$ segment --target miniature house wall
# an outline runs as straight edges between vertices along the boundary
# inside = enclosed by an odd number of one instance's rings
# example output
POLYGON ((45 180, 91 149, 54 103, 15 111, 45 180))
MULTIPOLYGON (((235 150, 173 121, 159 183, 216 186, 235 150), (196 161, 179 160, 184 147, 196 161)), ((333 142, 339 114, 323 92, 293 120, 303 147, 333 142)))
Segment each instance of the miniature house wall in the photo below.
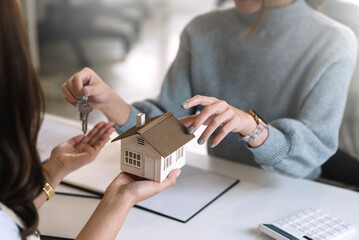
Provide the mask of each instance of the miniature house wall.
POLYGON ((180 148, 168 156, 164 157, 162 156, 148 143, 138 134, 135 135, 122 140, 121 141, 121 170, 127 172, 149 179, 159 182, 161 182, 166 178, 170 171, 176 168, 180 168, 185 165, 185 146, 180 148), (183 155, 179 154, 180 158, 177 158, 177 151, 183 155))
POLYGON ((189 134, 186 128, 169 112, 156 117, 144 121, 145 114, 139 114, 137 117, 137 124, 133 127, 112 141, 121 140, 121 154, 120 158, 121 166, 121 170, 126 172, 158 182, 162 182, 166 178, 170 171, 176 168, 180 168, 185 165, 185 159, 186 155, 185 146, 190 140, 194 138, 194 134, 189 134))

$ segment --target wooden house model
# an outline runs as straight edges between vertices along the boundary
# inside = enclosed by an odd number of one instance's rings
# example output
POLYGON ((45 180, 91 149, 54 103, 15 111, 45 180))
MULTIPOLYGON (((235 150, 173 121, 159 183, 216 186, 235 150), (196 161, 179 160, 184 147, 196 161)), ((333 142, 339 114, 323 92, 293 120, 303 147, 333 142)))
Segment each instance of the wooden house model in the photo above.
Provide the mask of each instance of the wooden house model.
POLYGON ((186 158, 185 145, 196 136, 189 133, 187 129, 171 112, 168 112, 153 118, 145 120, 145 114, 141 113, 137 115, 136 125, 120 135, 111 142, 121 140, 121 158, 120 162, 121 166, 121 170, 126 172, 158 182, 162 182, 166 178, 170 171, 176 168, 180 168, 185 165, 185 156, 186 158))

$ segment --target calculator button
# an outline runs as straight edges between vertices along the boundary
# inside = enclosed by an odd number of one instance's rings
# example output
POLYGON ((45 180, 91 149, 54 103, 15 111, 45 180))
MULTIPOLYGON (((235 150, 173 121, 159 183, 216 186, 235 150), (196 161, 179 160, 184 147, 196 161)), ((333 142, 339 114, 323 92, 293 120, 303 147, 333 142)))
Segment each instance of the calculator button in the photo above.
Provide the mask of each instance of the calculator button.
POLYGON ((345 228, 349 230, 349 229, 353 229, 354 227, 354 226, 347 223, 344 223, 342 226, 345 228))
POLYGON ((299 218, 304 218, 306 215, 304 213, 300 212, 295 215, 299 218))
POLYGON ((317 234, 313 231, 309 231, 307 234, 309 237, 314 238, 316 235, 317 234))
POLYGON ((313 214, 314 214, 312 210, 308 209, 306 209, 302 212, 306 215, 309 216, 313 214))
POLYGON ((323 232, 320 236, 324 238, 324 239, 328 239, 332 236, 330 235, 329 234, 324 232, 324 234, 323 232))
POLYGON ((287 223, 283 221, 279 221, 274 224, 281 226, 286 226, 287 224, 287 223))

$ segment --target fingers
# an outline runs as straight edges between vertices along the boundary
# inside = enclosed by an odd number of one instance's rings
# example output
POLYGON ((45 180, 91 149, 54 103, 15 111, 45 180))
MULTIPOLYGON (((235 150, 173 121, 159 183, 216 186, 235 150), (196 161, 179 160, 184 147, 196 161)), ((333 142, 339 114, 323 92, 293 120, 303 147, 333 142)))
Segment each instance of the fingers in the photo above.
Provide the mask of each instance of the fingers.
POLYGON ((219 132, 213 139, 211 142, 210 147, 212 148, 218 145, 224 138, 226 136, 237 126, 236 120, 232 119, 227 123, 225 124, 219 132))
POLYGON ((96 96, 104 92, 102 88, 103 87, 99 87, 101 86, 97 84, 98 85, 93 85, 85 86, 83 89, 83 95, 87 97, 92 96, 96 96))
POLYGON ((192 115, 179 119, 178 119, 183 125, 187 127, 191 126, 193 122, 197 116, 198 115, 192 115))
POLYGON ((108 194, 119 192, 125 193, 130 199, 131 204, 134 205, 140 201, 144 200, 155 195, 171 186, 172 186, 176 183, 177 179, 181 172, 181 169, 173 169, 169 174, 167 178, 161 183, 156 182, 148 180, 126 173, 122 173, 116 177, 106 190, 105 195, 108 194))
POLYGON ((212 104, 205 107, 197 116, 192 123, 189 129, 190 134, 191 133, 195 132, 198 128, 210 119, 213 121, 214 118, 218 115, 227 110, 228 110, 229 106, 225 101, 220 100, 220 101, 215 102, 212 104))
POLYGON ((72 145, 73 146, 74 146, 80 143, 85 137, 85 135, 80 135, 76 136, 72 138, 69 140, 68 139, 68 143, 72 145))
POLYGON ((95 93, 94 89, 96 89, 96 80, 94 79, 100 79, 96 73, 92 70, 89 68, 84 68, 84 69, 74 76, 73 81, 77 91, 85 97, 87 97, 87 98, 95 93))
POLYGON ((106 123, 105 122, 101 122, 97 124, 94 127, 87 135, 83 140, 82 143, 83 143, 87 144, 92 138, 106 123))
POLYGON ((210 105, 220 100, 216 99, 218 98, 204 96, 198 95, 197 95, 189 99, 182 103, 182 105, 181 105, 183 109, 188 109, 195 106, 199 105, 206 106, 210 105))
POLYGON ((71 100, 66 97, 65 96, 65 100, 69 103, 75 107, 77 107, 77 105, 79 102, 77 99, 76 102, 72 102, 71 100))
POLYGON ((132 182, 136 181, 132 178, 132 176, 124 172, 121 172, 111 183, 108 187, 106 191, 110 190, 114 188, 116 188, 115 189, 131 182, 132 182))
POLYGON ((61 87, 61 89, 65 96, 65 99, 72 104, 78 103, 77 101, 78 99, 70 90, 71 87, 69 86, 68 82, 65 82, 61 87))
POLYGON ((217 98, 198 95, 182 103, 182 108, 187 109, 198 105, 205 106, 199 114, 185 117, 178 120, 187 127, 189 132, 193 133, 202 125, 207 125, 207 127, 201 135, 198 140, 198 144, 204 144, 219 126, 223 127, 213 139, 210 144, 211 149, 212 148, 220 143, 226 135, 231 132, 239 132, 241 125, 240 127, 241 118, 240 118, 242 111, 233 107, 226 102, 222 100, 218 100, 217 98))
POLYGON ((113 127, 114 123, 112 122, 107 123, 101 122, 97 124, 96 124, 94 128, 90 131, 88 135, 84 137, 81 141, 76 144, 76 148, 80 151, 85 151, 89 153, 91 155, 97 154, 103 147, 110 138, 111 133, 115 130, 113 127))
POLYGON ((71 103, 79 103, 79 100, 82 100, 84 95, 86 97, 90 95, 88 91, 84 90, 83 91, 83 86, 89 85, 93 81, 93 77, 95 74, 92 70, 88 68, 85 68, 80 71, 76 73, 71 77, 62 85, 61 89, 65 96, 65 99, 71 103))
POLYGON ((83 140, 76 145, 76 149, 84 154, 88 154, 86 157, 88 161, 88 162, 92 160, 93 160, 103 147, 110 139, 110 135, 114 130, 113 126, 113 122, 110 122, 110 123, 103 125, 98 124, 98 126, 103 126, 99 128, 95 127, 91 138, 89 140, 88 136, 83 140))
POLYGON ((113 131, 114 130, 113 127, 114 123, 112 122, 110 122, 104 125, 93 135, 88 143, 90 145, 94 147, 97 145, 95 144, 101 143, 103 140, 106 143, 105 139, 109 137, 109 136, 113 131))
MULTIPOLYGON (((226 111, 220 114, 213 118, 213 119, 204 131, 198 140, 198 142, 200 145, 206 142, 208 139, 218 127, 223 126, 221 125, 225 126, 225 123, 229 121, 230 119, 234 117, 234 114, 232 109, 227 109, 226 111)), ((216 146, 218 144, 217 142, 216 146)))
POLYGON ((74 75, 71 81, 69 82, 72 82, 72 86, 74 87, 74 91, 78 94, 82 94, 83 85, 84 85, 83 81, 84 79, 87 83, 87 79, 85 77, 85 79, 81 76, 81 72, 79 73, 74 75))
POLYGON ((159 184, 160 186, 160 191, 162 191, 176 184, 177 179, 181 173, 181 169, 175 169, 171 171, 167 177, 163 182, 159 184))
POLYGON ((106 130, 106 131, 93 146, 93 148, 97 151, 95 152, 99 152, 103 147, 110 139, 110 137, 109 136, 116 130, 112 127, 111 127, 106 130))

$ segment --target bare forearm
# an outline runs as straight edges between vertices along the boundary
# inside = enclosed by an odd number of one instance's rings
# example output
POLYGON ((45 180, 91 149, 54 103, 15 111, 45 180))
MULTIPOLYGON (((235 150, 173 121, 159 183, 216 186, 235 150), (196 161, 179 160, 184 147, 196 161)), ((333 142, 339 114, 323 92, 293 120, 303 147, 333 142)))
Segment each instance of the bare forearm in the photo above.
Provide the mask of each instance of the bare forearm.
POLYGON ((113 240, 117 235, 127 216, 129 211, 132 206, 128 200, 123 197, 117 198, 105 198, 101 201, 89 220, 88 221, 75 240, 80 240, 84 239, 89 240, 94 239, 113 240))
MULTIPOLYGON (((87 164, 91 163, 96 157, 98 153, 109 139, 110 134, 114 131, 112 122, 107 123, 100 122, 91 130, 87 136, 81 135, 76 136, 62 143, 53 149, 50 159, 42 166, 45 181, 54 189, 58 186, 63 179, 69 174, 87 164)), ((48 197, 43 191, 33 202, 38 210, 48 197)))
MULTIPOLYGON (((48 162, 43 165, 43 170, 46 180, 51 186, 54 189, 59 185, 62 180, 66 175, 65 171, 62 170, 57 167, 53 166, 51 166, 52 164, 48 162)), ((43 190, 40 195, 34 200, 34 201, 35 206, 38 210, 42 205, 47 199, 47 196, 45 192, 43 190)))
POLYGON ((136 180, 130 175, 123 172, 118 175, 108 187, 105 192, 104 198, 103 198, 93 214, 77 237, 76 240, 95 240, 99 239, 104 240, 111 240, 115 239, 128 214, 130 208, 137 203, 154 195, 175 184, 178 176, 180 175, 180 169, 176 169, 171 171, 167 178, 161 183, 145 180, 136 180))
POLYGON ((130 115, 130 106, 120 97, 114 92, 111 92, 111 96, 109 101, 101 106, 100 109, 106 116, 109 120, 115 122, 116 125, 124 125, 127 121, 130 115))

